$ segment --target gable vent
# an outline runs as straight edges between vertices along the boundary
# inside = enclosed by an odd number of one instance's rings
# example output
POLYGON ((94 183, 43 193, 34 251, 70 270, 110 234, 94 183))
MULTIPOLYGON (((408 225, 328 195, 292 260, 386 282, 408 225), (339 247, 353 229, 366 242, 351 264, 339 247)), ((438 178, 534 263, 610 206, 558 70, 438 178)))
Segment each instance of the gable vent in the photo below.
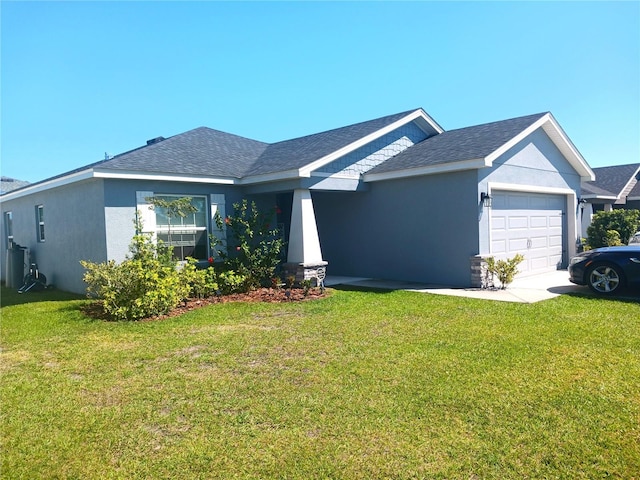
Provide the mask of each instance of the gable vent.
POLYGON ((148 145, 152 145, 160 142, 164 140, 165 140, 165 138, 161 136, 154 138, 146 141, 148 147, 148 145))

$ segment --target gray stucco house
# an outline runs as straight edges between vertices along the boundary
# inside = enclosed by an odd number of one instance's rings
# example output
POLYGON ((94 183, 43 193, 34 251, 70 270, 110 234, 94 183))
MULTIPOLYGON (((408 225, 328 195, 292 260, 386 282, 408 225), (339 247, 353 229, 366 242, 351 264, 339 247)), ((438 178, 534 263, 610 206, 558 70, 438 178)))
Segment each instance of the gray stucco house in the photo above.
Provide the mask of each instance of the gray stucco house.
POLYGON ((327 274, 425 282, 465 287, 477 284, 477 265, 482 256, 505 258, 523 252, 522 276, 565 267, 579 240, 578 207, 582 182, 595 180, 592 170, 551 114, 542 113, 445 132, 423 109, 416 109, 316 134, 270 144, 202 127, 167 138, 158 137, 133 150, 2 195, 2 252, 11 241, 27 248, 51 282, 64 291, 84 292, 80 259, 99 261, 124 259, 134 232, 133 218, 139 210, 146 229, 160 236, 166 235, 166 218, 148 208, 146 199, 151 196, 191 196, 199 212, 182 221, 174 252, 206 260, 210 255, 207 234, 215 231, 214 212, 230 213, 232 204, 246 198, 263 207, 279 206, 278 220, 288 243, 288 263, 312 269, 328 263, 327 274))

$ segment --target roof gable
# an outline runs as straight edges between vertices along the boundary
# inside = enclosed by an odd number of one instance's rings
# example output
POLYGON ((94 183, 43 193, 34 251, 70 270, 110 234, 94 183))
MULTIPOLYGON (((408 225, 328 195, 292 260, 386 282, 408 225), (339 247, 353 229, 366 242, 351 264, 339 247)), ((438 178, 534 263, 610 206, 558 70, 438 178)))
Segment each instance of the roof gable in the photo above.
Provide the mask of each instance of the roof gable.
POLYGON ((585 161, 559 126, 551 114, 547 112, 448 131, 429 138, 373 169, 366 176, 367 181, 372 181, 416 175, 491 166, 492 162, 514 145, 539 128, 543 129, 576 171, 584 178, 593 178, 593 173, 585 161))
POLYGON ((246 182, 259 181, 261 176, 290 171, 294 176, 309 176, 311 171, 321 167, 402 125, 415 121, 427 132, 432 135, 441 132, 442 128, 421 109, 416 109, 315 134, 284 141, 269 145, 248 171, 246 182))
POLYGON ((592 198, 603 198, 603 196, 609 198, 614 197, 621 200, 628 195, 638 182, 638 176, 640 176, 640 163, 634 164, 622 165, 594 168, 595 177, 595 181, 585 182, 582 185, 583 193, 587 193, 592 198))

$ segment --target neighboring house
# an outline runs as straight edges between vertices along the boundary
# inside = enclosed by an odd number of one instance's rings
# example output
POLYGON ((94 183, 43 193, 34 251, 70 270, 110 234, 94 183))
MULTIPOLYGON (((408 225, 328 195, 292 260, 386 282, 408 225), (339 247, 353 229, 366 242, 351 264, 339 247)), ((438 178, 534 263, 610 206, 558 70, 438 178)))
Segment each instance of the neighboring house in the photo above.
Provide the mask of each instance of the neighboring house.
POLYGON ((19 180, 4 176, 0 177, 0 195, 23 187, 28 185, 30 182, 19 180))
POLYGON ((613 209, 640 209, 640 163, 594 168, 595 180, 583 182, 581 189, 581 210, 582 236, 587 238, 587 228, 591 223, 591 219, 594 213, 600 211, 609 211, 613 209))
MULTIPOLYGON (((10 216, 13 241, 28 248, 40 268, 59 289, 84 292, 80 260, 123 260, 134 232, 133 220, 139 210, 145 229, 167 239, 168 222, 162 212, 149 210, 149 196, 191 196, 198 212, 173 226, 174 251, 179 257, 190 255, 204 261, 210 254, 207 233, 221 234, 213 221, 214 213, 231 214, 232 204, 246 198, 265 208, 279 207, 276 219, 288 243, 287 267, 307 274, 328 263, 328 274, 424 282, 464 287, 479 286, 481 257, 491 255, 503 259, 522 252, 526 259, 520 267, 524 276, 566 266, 579 238, 577 209, 581 182, 594 180, 593 171, 549 112, 444 132, 421 108, 300 138, 269 144, 202 127, 172 137, 151 139, 145 146, 3 195, 2 200, 3 223, 10 216)), ((1 247, 7 246, 6 225, 1 247)))

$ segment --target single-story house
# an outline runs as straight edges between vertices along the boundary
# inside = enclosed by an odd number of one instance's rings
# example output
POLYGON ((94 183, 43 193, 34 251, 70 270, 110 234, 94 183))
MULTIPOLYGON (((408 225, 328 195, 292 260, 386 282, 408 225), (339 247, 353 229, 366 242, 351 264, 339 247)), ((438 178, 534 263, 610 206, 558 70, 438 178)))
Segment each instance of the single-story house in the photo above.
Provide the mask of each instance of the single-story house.
POLYGON ((422 282, 464 287, 480 285, 479 267, 483 257, 509 258, 522 252, 526 260, 519 266, 523 276, 565 267, 579 240, 578 207, 582 182, 594 180, 594 173, 550 112, 446 131, 421 108, 277 143, 266 143, 203 127, 165 138, 158 137, 133 150, 2 195, 2 250, 12 242, 26 248, 50 281, 63 290, 84 292, 80 260, 103 261, 124 259, 133 234, 136 211, 141 214, 145 229, 166 238, 168 222, 161 212, 148 209, 149 196, 189 196, 199 211, 174 227, 174 251, 178 257, 193 256, 205 261, 211 253, 207 233, 215 233, 214 213, 229 214, 233 204, 246 197, 266 209, 278 205, 277 220, 287 242, 287 263, 306 273, 327 264, 327 274, 422 282))
POLYGON ((587 238, 587 229, 595 212, 604 211, 610 211, 614 209, 640 209, 640 163, 593 168, 596 180, 583 182, 581 186, 581 212, 582 236, 587 238))

